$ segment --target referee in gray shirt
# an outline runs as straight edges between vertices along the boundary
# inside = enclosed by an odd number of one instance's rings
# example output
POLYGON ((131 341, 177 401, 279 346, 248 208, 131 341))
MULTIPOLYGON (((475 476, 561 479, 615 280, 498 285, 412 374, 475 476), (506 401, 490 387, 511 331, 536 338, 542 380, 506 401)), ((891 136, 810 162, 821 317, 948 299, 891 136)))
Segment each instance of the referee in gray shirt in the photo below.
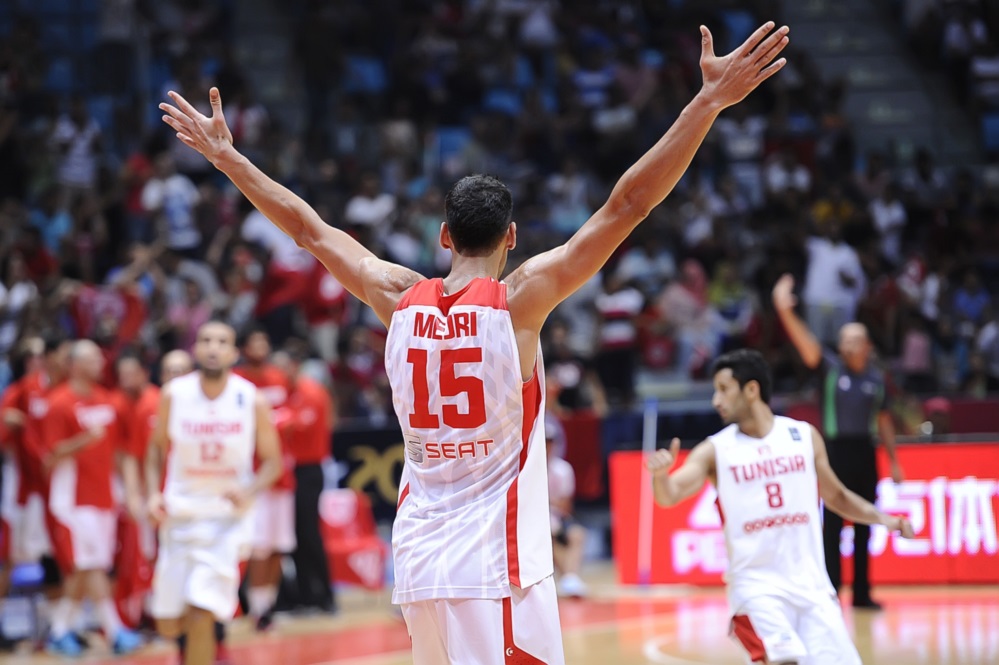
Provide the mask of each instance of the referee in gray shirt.
MULTIPOLYGON (((820 343, 794 311, 797 300, 793 293, 794 278, 785 274, 777 283, 773 292, 773 303, 783 325, 806 366, 822 373, 820 386, 822 427, 832 468, 847 487, 872 503, 876 501, 877 473, 875 447, 878 440, 884 445, 890 460, 892 481, 901 483, 903 474, 896 455, 894 423, 888 410, 884 374, 870 360, 872 350, 866 327, 859 323, 849 323, 840 328, 838 354, 824 353, 820 343)), ((853 607, 879 610, 881 606, 872 599, 870 591, 868 546, 870 526, 854 524, 854 560, 853 607)), ((825 509, 823 523, 826 566, 833 586, 838 590, 841 583, 841 560, 839 548, 843 519, 825 509)))

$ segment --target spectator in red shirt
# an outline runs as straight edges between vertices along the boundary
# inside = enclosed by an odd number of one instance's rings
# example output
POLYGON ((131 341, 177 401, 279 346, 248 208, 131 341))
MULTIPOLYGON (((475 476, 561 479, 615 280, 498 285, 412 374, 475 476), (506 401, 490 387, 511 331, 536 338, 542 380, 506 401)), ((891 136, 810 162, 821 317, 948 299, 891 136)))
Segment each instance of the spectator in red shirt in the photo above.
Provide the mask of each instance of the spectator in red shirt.
POLYGON ((43 428, 44 463, 50 474, 49 500, 52 517, 52 538, 57 562, 65 574, 64 595, 53 612, 48 650, 62 655, 79 656, 84 649, 70 628, 79 603, 86 597, 95 605, 104 631, 116 654, 128 653, 141 647, 141 637, 123 626, 111 598, 108 574, 114 556, 116 517, 111 484, 115 452, 123 446, 122 416, 115 407, 111 394, 99 385, 104 362, 100 347, 88 340, 75 342, 71 350, 68 381, 52 391, 43 428))
POLYGON ((292 553, 296 548, 294 524, 295 502, 294 462, 289 453, 289 442, 286 425, 291 417, 287 404, 289 392, 288 377, 270 362, 271 346, 266 332, 260 328, 254 328, 244 335, 241 345, 243 364, 233 369, 234 373, 256 385, 273 410, 276 425, 280 435, 284 467, 282 475, 276 483, 258 497, 254 505, 255 519, 251 559, 248 567, 250 615, 255 619, 258 630, 267 630, 272 622, 272 614, 281 577, 281 555, 292 553))
POLYGON ((297 544, 293 557, 296 572, 297 592, 296 605, 332 612, 335 608, 324 545, 320 532, 319 499, 324 487, 323 462, 329 458, 334 420, 334 409, 330 393, 323 385, 303 374, 301 368, 308 355, 307 345, 301 340, 293 338, 286 343, 284 353, 275 354, 275 363, 280 365, 277 356, 282 356, 286 364, 282 367, 289 378, 290 392, 287 404, 290 416, 282 434, 295 461, 295 528, 297 544))

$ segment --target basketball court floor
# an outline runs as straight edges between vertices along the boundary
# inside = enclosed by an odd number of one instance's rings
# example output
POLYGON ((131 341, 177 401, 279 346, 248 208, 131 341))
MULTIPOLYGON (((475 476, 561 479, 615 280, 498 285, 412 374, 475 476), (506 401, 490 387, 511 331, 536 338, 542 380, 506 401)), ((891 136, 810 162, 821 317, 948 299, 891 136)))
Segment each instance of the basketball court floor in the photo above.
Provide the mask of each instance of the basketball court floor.
MULTIPOLYGON (((560 605, 567 665, 739 665, 745 662, 740 649, 727 638, 728 615, 722 590, 686 587, 626 588, 614 584, 610 566, 588 570, 593 596, 586 600, 564 600, 560 605)), ((886 607, 880 613, 845 611, 848 624, 866 665, 994 665, 999 663, 999 587, 879 587, 876 596, 886 607)), ((237 621, 230 630, 232 665, 403 665, 411 662, 408 653, 409 642, 404 623, 389 602, 387 593, 374 594, 348 591, 340 595, 341 611, 334 617, 281 618, 266 635, 256 635, 245 621, 237 621)), ((110 658, 101 646, 82 662, 94 665, 175 665, 174 651, 165 644, 155 644, 130 658, 110 658)), ((3 665, 29 665, 63 662, 49 657, 24 655, 0 657, 3 665)))

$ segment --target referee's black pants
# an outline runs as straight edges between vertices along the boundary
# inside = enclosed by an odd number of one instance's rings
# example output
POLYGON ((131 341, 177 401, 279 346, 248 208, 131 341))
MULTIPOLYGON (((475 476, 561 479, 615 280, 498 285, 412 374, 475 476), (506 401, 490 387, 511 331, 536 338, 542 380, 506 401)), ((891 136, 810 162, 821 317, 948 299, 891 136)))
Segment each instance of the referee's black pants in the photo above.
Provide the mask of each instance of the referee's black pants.
POLYGON ((297 546, 293 556, 297 580, 298 604, 308 607, 313 607, 329 611, 334 609, 334 601, 325 550, 320 530, 319 501, 324 484, 324 478, 321 463, 297 465, 295 469, 296 484, 295 523, 297 546))
MULTIPOLYGON (((869 436, 857 437, 838 437, 826 443, 832 469, 848 489, 872 503, 876 501, 876 490, 878 478, 873 440, 869 436)), ((870 600, 871 586, 869 576, 869 547, 870 529, 868 525, 854 524, 854 567, 853 588, 854 602, 865 602, 870 600)), ((823 535, 826 565, 830 580, 837 592, 841 584, 841 563, 840 546, 841 532, 844 525, 844 519, 825 508, 824 514, 823 535)))

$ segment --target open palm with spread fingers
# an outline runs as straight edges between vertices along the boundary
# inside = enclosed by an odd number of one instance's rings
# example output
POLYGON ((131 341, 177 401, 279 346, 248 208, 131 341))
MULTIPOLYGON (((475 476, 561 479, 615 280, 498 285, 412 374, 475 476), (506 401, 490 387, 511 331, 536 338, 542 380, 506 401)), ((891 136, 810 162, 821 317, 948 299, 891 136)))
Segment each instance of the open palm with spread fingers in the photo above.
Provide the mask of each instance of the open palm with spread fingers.
POLYGON ((701 26, 702 42, 701 66, 704 92, 723 107, 731 106, 741 101, 761 83, 781 69, 787 63, 784 58, 776 59, 789 42, 787 25, 776 29, 774 22, 767 22, 759 28, 739 47, 726 56, 715 56, 712 35, 707 26, 701 26))
POLYGON ((159 108, 167 114, 162 119, 177 132, 177 138, 190 147, 198 151, 214 164, 216 159, 233 141, 232 135, 226 124, 222 109, 221 97, 218 88, 212 87, 210 91, 210 100, 212 111, 211 117, 206 117, 178 93, 171 90, 168 94, 176 106, 165 103, 160 103, 159 108))

